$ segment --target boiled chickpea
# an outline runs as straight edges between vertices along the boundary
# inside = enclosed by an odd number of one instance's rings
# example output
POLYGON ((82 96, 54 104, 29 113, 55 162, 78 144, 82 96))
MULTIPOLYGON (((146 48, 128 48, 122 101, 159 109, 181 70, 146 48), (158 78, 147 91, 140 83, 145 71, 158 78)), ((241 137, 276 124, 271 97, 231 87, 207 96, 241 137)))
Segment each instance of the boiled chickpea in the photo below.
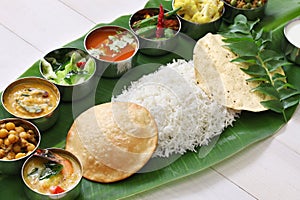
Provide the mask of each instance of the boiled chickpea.
POLYGON ((30 136, 31 135, 26 132, 21 132, 20 134, 19 132, 19 137, 24 139, 28 139, 30 136))
POLYGON ((27 153, 18 153, 15 155, 15 159, 21 158, 27 155, 25 154, 27 153))
POLYGON ((7 139, 9 138, 5 138, 4 140, 4 144, 7 146, 9 146, 11 144, 9 140, 7 139))
POLYGON ((0 132, 0 138, 6 138, 8 134, 8 131, 5 129, 1 129, 0 132))
POLYGON ((6 153, 5 154, 5 150, 1 149, 0 150, 0 158, 3 158, 4 157, 6 153))
POLYGON ((21 147, 24 148, 22 147, 27 147, 28 143, 29 142, 25 139, 21 138, 21 147))
POLYGON ((7 122, 5 126, 7 130, 14 130, 15 128, 15 124, 12 122, 8 122, 8 124, 7 122))
POLYGON ((14 130, 10 130, 9 133, 10 134, 18 135, 18 132, 14 130))
POLYGON ((34 144, 30 143, 28 143, 27 147, 27 151, 33 151, 34 150, 36 146, 34 144))
POLYGON ((21 151, 21 146, 19 144, 15 144, 13 147, 13 151, 16 153, 22 152, 21 151))
POLYGON ((0 139, 0 147, 4 144, 4 140, 2 139, 0 139))
POLYGON ((32 130, 28 130, 27 133, 31 135, 35 135, 34 131, 32 130))
POLYGON ((15 130, 19 133, 24 132, 26 130, 21 126, 17 126, 19 127, 15 127, 15 130))
POLYGON ((9 140, 11 144, 16 143, 19 139, 19 137, 13 134, 9 134, 8 139, 9 140))

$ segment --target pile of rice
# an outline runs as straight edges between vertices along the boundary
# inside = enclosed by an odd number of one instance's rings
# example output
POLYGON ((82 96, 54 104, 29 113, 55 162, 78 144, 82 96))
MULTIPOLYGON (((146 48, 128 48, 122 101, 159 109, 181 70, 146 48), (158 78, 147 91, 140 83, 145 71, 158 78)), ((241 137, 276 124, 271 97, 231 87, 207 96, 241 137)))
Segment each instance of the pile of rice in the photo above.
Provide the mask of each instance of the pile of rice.
POLYGON ((149 75, 145 75, 137 81, 131 83, 129 87, 124 89, 120 95, 112 98, 112 101, 116 102, 120 101, 136 103, 148 109, 155 119, 158 127, 159 137, 158 146, 152 157, 167 157, 173 154, 183 154, 188 151, 195 151, 196 147, 208 144, 211 138, 221 134, 226 127, 232 124, 235 119, 238 115, 238 112, 226 108, 207 96, 200 87, 197 86, 195 79, 193 61, 186 62, 185 60, 178 60, 161 67, 157 71, 149 75))

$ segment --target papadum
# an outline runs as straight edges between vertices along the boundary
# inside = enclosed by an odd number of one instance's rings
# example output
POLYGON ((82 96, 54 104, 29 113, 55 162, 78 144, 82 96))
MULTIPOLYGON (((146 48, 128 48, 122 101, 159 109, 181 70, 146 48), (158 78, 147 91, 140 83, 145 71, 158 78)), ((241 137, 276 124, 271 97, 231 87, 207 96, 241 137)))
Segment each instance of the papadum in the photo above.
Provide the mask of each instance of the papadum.
POLYGON ((137 104, 126 102, 116 102, 112 103, 107 103, 98 105, 91 108, 79 115, 75 120, 68 133, 66 144, 66 150, 72 152, 79 158, 83 166, 83 176, 88 179, 93 181, 106 183, 118 181, 127 178, 142 168, 148 161, 151 157, 157 146, 158 138, 158 130, 155 120, 147 109, 137 104))
MULTIPOLYGON (((251 89, 257 87, 258 83, 245 81, 252 77, 244 72, 239 68, 248 68, 247 64, 230 61, 237 57, 234 53, 224 46, 226 44, 222 41, 223 37, 221 35, 209 33, 202 38, 198 40, 194 49, 194 57, 193 55, 194 62, 195 74, 198 85, 209 95, 223 105, 236 110, 246 110, 256 112, 267 110, 260 102, 262 101, 269 100, 269 97, 259 92, 252 92, 251 89)), ((282 70, 280 73, 284 73, 282 70)))

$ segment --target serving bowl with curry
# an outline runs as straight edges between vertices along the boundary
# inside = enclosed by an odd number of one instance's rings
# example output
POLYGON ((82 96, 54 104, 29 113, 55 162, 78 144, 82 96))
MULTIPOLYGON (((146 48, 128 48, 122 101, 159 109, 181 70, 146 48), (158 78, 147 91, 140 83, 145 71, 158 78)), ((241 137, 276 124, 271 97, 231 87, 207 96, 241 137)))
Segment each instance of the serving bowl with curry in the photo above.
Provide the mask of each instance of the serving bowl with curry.
POLYGON ((28 157, 32 155, 34 151, 38 148, 41 140, 40 132, 36 126, 30 122, 26 120, 17 118, 8 118, 0 120, 0 174, 6 175, 15 174, 19 174, 22 166, 24 162, 28 157))
POLYGON ((58 108, 60 100, 60 93, 58 89, 55 85, 48 81, 44 79, 36 77, 25 77, 17 80, 13 82, 3 91, 2 98, 2 104, 7 112, 16 117, 24 119, 29 120, 35 124, 40 130, 46 130, 54 125, 58 117, 59 110, 58 108))

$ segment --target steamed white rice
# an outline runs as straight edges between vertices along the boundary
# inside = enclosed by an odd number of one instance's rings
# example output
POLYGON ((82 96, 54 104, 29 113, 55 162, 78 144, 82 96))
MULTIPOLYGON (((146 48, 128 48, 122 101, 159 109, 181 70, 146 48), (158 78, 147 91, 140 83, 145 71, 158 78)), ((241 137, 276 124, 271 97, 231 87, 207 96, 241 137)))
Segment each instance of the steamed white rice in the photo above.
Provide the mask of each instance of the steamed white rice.
POLYGON ((237 116, 237 112, 228 109, 209 98, 195 82, 194 67, 192 61, 187 62, 183 60, 178 60, 161 67, 154 73, 147 75, 132 83, 129 87, 124 89, 120 95, 112 98, 112 101, 129 101, 143 106, 149 110, 155 119, 158 127, 159 135, 158 147, 153 156, 154 157, 167 157, 173 154, 183 154, 188 151, 195 151, 196 147, 209 144, 210 139, 220 134, 227 126, 231 125, 237 116))

